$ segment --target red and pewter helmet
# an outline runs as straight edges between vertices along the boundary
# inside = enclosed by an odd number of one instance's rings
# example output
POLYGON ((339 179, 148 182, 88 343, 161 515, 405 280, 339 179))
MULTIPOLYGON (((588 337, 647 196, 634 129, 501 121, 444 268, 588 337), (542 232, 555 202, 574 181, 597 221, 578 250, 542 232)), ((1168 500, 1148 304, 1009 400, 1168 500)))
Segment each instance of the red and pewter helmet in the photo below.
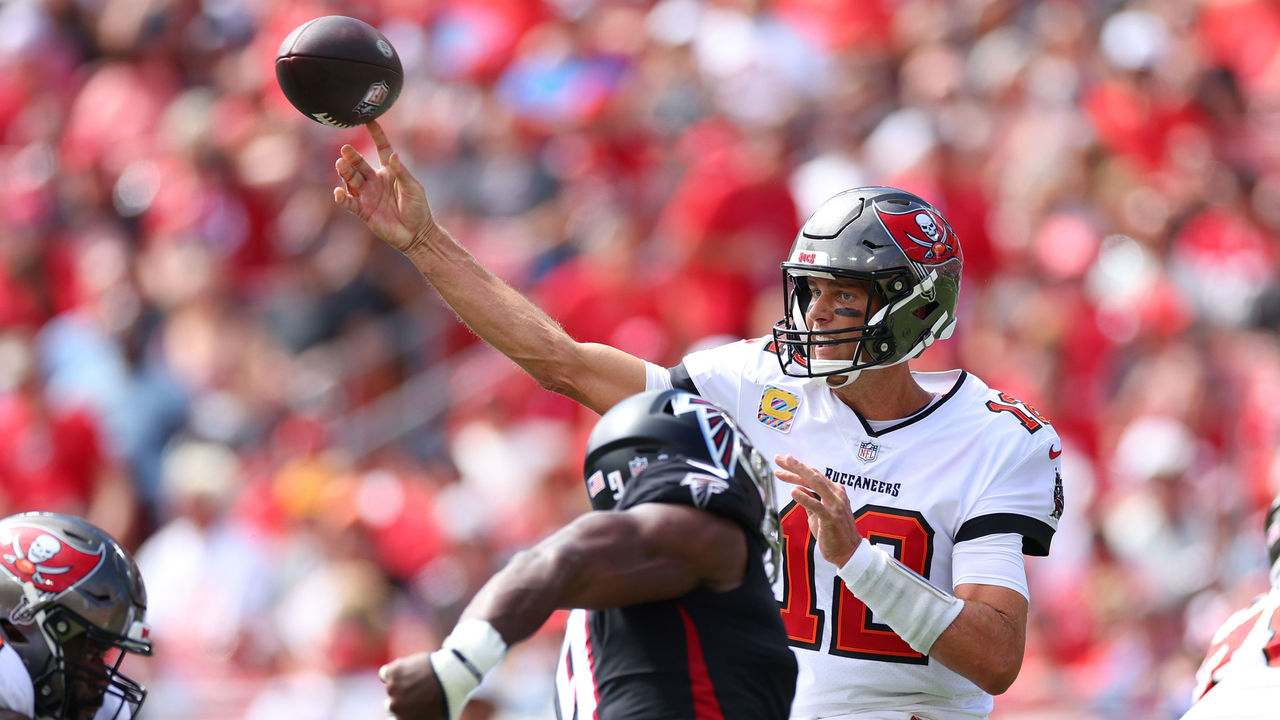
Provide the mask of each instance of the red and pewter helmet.
POLYGON ((837 387, 853 381, 862 370, 890 366, 917 357, 936 340, 948 338, 954 328, 963 259, 959 242, 948 222, 935 207, 909 192, 887 187, 865 187, 841 192, 822 204, 799 231, 787 260, 781 264, 784 274, 784 318, 774 326, 773 333, 782 370, 788 376, 814 378, 825 384, 831 376, 847 376, 837 387), (808 282, 809 277, 858 280, 869 284, 867 324, 837 331, 810 331, 805 316, 812 300, 808 282), (851 360, 816 359, 814 350, 817 346, 856 343, 851 360))
POLYGON ((105 532, 79 518, 55 513, 31 512, 0 518, 0 636, 17 651, 33 680, 37 720, 92 718, 102 704, 115 709, 119 717, 132 717, 145 700, 146 689, 119 671, 126 653, 151 655, 152 647, 145 619, 146 595, 141 575, 130 554, 105 532))

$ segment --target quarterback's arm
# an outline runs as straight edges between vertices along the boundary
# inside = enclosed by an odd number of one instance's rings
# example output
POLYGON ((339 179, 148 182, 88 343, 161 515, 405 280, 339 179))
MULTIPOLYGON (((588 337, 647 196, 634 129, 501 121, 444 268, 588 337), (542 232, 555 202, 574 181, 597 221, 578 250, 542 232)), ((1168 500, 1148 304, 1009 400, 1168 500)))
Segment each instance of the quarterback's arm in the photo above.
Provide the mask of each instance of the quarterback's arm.
POLYGON ((528 550, 518 553, 478 591, 440 651, 413 655, 390 662, 380 674, 387 687, 389 709, 400 717, 438 717, 447 697, 449 715, 456 718, 465 699, 511 645, 532 635, 557 608, 610 608, 672 598, 700 587, 723 592, 737 588, 745 575, 748 548, 743 530, 731 521, 685 505, 646 503, 625 510, 587 513, 528 550))
POLYGON ((385 134, 375 121, 366 125, 375 144, 381 167, 375 170, 351 145, 344 145, 335 166, 344 185, 334 189, 335 203, 359 217, 383 241, 405 254, 465 324, 483 340, 509 357, 545 388, 565 395, 602 414, 620 400, 645 389, 645 366, 642 360, 608 345, 576 342, 548 315, 482 265, 434 219, 422 186, 394 153, 385 134))
POLYGON ((0 709, 0 720, 31 720, 33 719, 29 716, 17 711, 5 709, 0 709))
POLYGON ((937 639, 928 654, 950 669, 972 681, 986 692, 995 695, 1003 693, 1012 685, 1020 670, 1024 654, 1028 607, 1028 600, 1015 590, 993 585, 966 584, 955 587, 955 596, 965 601, 961 612, 937 639))

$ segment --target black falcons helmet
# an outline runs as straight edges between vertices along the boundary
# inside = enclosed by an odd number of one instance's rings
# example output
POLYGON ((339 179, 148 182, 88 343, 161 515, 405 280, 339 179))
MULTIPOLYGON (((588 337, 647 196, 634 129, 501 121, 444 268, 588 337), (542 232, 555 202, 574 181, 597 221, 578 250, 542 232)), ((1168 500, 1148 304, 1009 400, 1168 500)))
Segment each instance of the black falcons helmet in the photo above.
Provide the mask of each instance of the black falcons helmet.
POLYGON ((961 247, 948 222, 935 207, 909 192, 887 187, 867 187, 843 191, 822 204, 801 228, 782 267, 784 274, 784 318, 772 329, 782 372, 793 377, 823 378, 846 375, 846 385, 863 369, 885 367, 914 358, 935 341, 949 337, 954 327, 962 264, 961 247), (864 325, 822 334, 809 329, 805 316, 812 299, 808 281, 810 277, 860 280, 870 285, 864 325), (815 347, 856 343, 851 360, 818 359, 813 352, 815 347))
POLYGON ((758 491, 764 510, 761 530, 771 553, 767 563, 775 575, 780 565, 780 532, 770 466, 721 407, 689 392, 671 389, 647 391, 625 399, 601 416, 589 437, 584 465, 584 475, 593 510, 608 510, 615 507, 627 482, 653 462, 678 456, 710 473, 726 480, 735 477, 758 491))
POLYGON ((131 556, 111 536, 80 518, 54 513, 33 512, 13 515, 0 520, 0 635, 18 653, 32 678, 35 692, 36 720, 92 718, 100 705, 118 713, 112 717, 133 717, 146 697, 145 689, 119 671, 125 654, 151 655, 149 628, 145 623, 146 595, 141 575, 131 556))

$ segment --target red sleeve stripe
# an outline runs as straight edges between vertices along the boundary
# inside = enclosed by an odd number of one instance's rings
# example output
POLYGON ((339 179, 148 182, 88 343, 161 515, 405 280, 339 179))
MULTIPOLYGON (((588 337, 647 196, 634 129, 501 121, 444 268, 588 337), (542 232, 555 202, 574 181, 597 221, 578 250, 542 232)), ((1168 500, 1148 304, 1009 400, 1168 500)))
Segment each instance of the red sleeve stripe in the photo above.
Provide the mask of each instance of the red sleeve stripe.
POLYGON ((686 632, 687 653, 695 720, 724 720, 706 664, 696 627, 684 608, 679 608, 686 632))

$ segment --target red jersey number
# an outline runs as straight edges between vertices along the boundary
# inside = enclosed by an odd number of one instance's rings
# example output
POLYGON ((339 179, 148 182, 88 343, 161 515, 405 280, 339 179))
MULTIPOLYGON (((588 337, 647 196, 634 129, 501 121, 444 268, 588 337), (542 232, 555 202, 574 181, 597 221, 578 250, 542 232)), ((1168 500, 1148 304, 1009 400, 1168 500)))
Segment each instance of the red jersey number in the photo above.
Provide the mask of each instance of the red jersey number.
POLYGON ((1029 433, 1033 434, 1044 426, 1051 423, 1033 407, 1004 393, 999 393, 999 401, 989 401, 985 404, 991 412, 1004 412, 1011 413, 1029 433))
MULTIPOLYGON (((825 624, 823 614, 816 601, 817 591, 814 569, 816 541, 809 528, 807 516, 802 507, 792 502, 781 513, 781 523, 785 560, 784 595, 780 610, 791 645, 817 650, 823 646, 825 624)), ((835 655, 909 664, 926 664, 927 657, 913 650, 887 626, 876 621, 870 610, 850 592, 837 576, 831 588, 821 590, 833 594, 832 634, 826 650, 835 655)), ((863 538, 893 552, 894 556, 908 568, 927 579, 933 551, 933 531, 920 513, 868 504, 854 513, 856 526, 863 538)))

